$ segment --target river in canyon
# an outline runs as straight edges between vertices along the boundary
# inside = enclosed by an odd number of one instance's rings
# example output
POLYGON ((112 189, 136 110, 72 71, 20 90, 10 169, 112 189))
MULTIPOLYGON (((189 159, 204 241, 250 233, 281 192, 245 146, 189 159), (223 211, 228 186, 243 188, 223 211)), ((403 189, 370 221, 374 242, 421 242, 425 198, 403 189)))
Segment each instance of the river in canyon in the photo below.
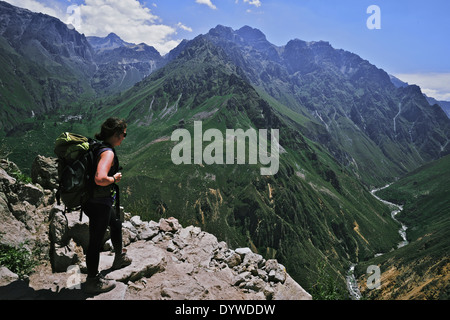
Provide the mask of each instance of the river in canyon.
MULTIPOLYGON (((397 244, 397 249, 406 246, 408 243, 406 235, 407 226, 397 220, 396 216, 403 210, 403 206, 398 205, 382 199, 376 195, 376 191, 377 192, 386 188, 392 184, 389 184, 381 188, 373 189, 371 192, 374 197, 380 201, 387 205, 391 208, 391 215, 392 219, 396 221, 400 226, 399 233, 402 239, 403 240, 397 244)), ((356 264, 352 264, 349 269, 346 280, 347 280, 347 287, 351 300, 361 300, 361 294, 354 272, 356 264)), ((374 256, 379 256, 384 253, 379 253, 374 256)))

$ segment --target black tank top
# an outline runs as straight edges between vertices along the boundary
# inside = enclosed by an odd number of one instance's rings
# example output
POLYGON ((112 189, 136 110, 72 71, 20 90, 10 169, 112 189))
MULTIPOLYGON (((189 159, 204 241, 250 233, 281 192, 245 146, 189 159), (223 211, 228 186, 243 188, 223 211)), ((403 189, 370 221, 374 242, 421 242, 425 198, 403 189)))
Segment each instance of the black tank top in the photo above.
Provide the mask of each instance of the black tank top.
MULTIPOLYGON (((103 203, 112 206, 114 201, 114 184, 106 186, 100 186, 96 184, 94 186, 93 195, 90 202, 99 203, 103 203)), ((119 163, 118 158, 114 149, 106 144, 106 145, 99 148, 96 154, 97 164, 100 159, 100 155, 104 152, 108 150, 114 152, 114 158, 113 163, 108 173, 108 176, 112 176, 119 171, 119 163)))

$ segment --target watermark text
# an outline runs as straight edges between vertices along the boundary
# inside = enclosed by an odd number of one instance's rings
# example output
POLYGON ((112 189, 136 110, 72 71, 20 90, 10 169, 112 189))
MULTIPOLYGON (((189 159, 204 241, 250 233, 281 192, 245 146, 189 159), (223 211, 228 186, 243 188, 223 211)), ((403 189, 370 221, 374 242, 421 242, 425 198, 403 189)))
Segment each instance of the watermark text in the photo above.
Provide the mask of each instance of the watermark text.
POLYGON ((260 171, 261 175, 275 175, 279 169, 279 155, 280 151, 279 136, 279 129, 270 129, 270 155, 268 151, 268 142, 269 138, 267 129, 261 129, 257 132, 255 129, 251 128, 245 131, 242 129, 226 129, 225 138, 221 131, 217 129, 209 129, 203 132, 203 125, 201 121, 195 121, 194 125, 193 140, 190 132, 186 129, 176 129, 172 134, 171 141, 180 142, 172 149, 171 156, 172 161, 175 165, 186 164, 204 164, 209 165, 216 164, 220 165, 225 164, 229 165, 234 164, 258 164, 258 162, 264 166, 269 167, 261 167, 260 171), (204 147, 202 142, 211 142, 204 147))
POLYGON ((366 24, 368 29, 371 30, 377 29, 381 29, 381 10, 379 6, 375 5, 370 5, 367 9, 367 14, 371 14, 367 20, 366 24))

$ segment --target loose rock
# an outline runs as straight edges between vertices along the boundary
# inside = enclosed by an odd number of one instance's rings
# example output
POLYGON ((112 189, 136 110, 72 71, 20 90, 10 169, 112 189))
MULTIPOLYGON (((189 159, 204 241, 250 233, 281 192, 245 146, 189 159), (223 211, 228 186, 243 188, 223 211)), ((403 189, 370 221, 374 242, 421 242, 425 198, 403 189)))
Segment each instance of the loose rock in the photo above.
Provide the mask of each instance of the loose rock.
POLYGON ((109 231, 105 236, 103 250, 100 259, 100 270, 105 277, 117 282, 116 288, 110 292, 92 297, 83 293, 82 289, 86 274, 85 255, 89 242, 89 219, 84 214, 79 222, 79 212, 64 212, 64 207, 54 204, 54 180, 55 168, 51 159, 37 157, 33 166, 33 184, 23 184, 12 177, 6 169, 13 167, 12 163, 0 162, 0 243, 18 245, 27 241, 31 250, 37 246, 49 248, 43 262, 29 278, 29 282, 19 281, 18 277, 5 268, 0 268, 0 297, 27 299, 191 299, 199 300, 208 299, 242 300, 251 299, 311 299, 310 295, 288 275, 284 267, 275 260, 266 260, 260 255, 247 248, 230 249, 226 243, 194 226, 183 227, 174 217, 158 221, 143 221, 140 217, 124 212, 123 235, 123 246, 133 261, 131 265, 118 270, 111 269, 115 253, 109 239, 109 231))

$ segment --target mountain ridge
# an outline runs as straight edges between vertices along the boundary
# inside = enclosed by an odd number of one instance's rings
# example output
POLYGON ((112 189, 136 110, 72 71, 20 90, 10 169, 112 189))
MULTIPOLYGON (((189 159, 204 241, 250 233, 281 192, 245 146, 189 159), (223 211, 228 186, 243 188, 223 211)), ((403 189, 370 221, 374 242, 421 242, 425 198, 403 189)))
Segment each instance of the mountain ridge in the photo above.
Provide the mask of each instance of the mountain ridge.
POLYGON ((134 44, 126 42, 120 38, 117 34, 113 33, 109 33, 106 37, 91 36, 86 37, 86 38, 93 48, 95 50, 98 52, 101 52, 105 50, 111 50, 124 46, 130 46, 134 45, 134 44))
POLYGON ((242 44, 239 32, 219 25, 206 34, 212 41, 223 48, 231 58, 244 72, 253 85, 263 90, 285 106, 324 126, 329 133, 328 142, 320 139, 310 124, 304 125, 303 133, 313 140, 328 144, 329 148, 345 150, 341 163, 352 167, 355 161, 365 169, 359 171, 371 173, 372 177, 364 177, 367 183, 383 184, 390 177, 403 174, 408 167, 412 169, 424 163, 423 157, 430 160, 449 152, 448 147, 443 153, 441 149, 448 137, 449 122, 442 118, 442 111, 430 107, 423 99, 421 92, 406 88, 403 91, 394 87, 388 74, 355 54, 332 48, 329 43, 322 41, 308 43, 298 39, 289 41, 284 47, 277 47, 264 40, 264 45, 257 47, 242 44), (409 108, 416 108, 407 115, 407 121, 403 123, 402 114, 398 119, 398 123, 393 120, 398 112, 398 105, 406 96, 411 99, 409 108), (423 118, 427 118, 436 123, 438 142, 426 138, 435 129, 423 127, 420 132, 415 126, 423 118), (393 147, 404 155, 396 160, 385 156, 393 151, 393 147), (379 158, 380 164, 367 159, 363 152, 379 158), (361 144, 355 145, 350 141, 357 139, 354 134, 363 139, 361 144), (372 178, 387 170, 385 178, 372 178), (420 156, 408 150, 414 148, 420 151, 420 156), (380 96, 382 91, 385 97, 380 96))

